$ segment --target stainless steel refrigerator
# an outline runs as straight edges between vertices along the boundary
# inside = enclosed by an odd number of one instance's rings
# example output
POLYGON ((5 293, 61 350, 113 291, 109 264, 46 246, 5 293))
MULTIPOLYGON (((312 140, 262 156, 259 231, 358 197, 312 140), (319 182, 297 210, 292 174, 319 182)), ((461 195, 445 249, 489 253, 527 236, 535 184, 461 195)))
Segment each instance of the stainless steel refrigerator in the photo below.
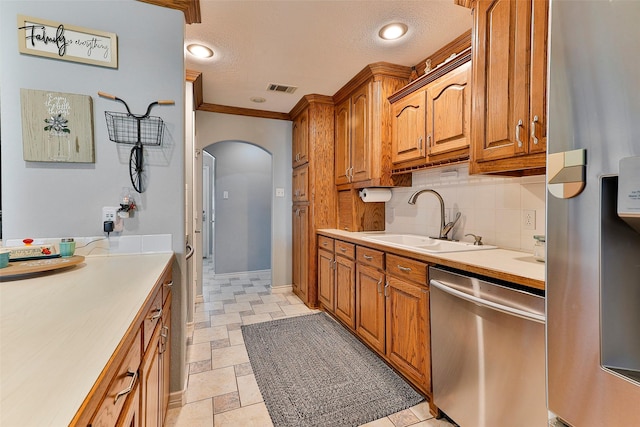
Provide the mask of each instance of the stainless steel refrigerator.
POLYGON ((567 424, 575 427, 640 426, 640 226, 640 110, 640 0, 551 0, 550 35, 547 194, 547 376, 548 408, 567 424))

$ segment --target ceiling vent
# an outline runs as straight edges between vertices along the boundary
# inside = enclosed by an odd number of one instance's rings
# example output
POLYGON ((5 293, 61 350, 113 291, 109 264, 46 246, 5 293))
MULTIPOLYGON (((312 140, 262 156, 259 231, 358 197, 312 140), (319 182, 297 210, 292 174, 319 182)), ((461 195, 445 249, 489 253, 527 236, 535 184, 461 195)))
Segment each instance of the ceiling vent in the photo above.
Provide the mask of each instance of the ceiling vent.
POLYGON ((278 92, 291 94, 294 93, 297 88, 298 87, 276 84, 269 84, 267 88, 268 91, 278 92))

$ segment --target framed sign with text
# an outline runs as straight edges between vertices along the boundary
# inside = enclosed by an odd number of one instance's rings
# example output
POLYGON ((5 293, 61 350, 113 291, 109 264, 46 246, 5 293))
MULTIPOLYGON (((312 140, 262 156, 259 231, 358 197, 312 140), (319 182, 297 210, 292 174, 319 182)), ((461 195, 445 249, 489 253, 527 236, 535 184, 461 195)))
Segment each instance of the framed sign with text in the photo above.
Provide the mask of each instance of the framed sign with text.
POLYGON ((118 68, 117 53, 117 34, 104 32, 22 15, 18 15, 18 45, 21 53, 113 68, 118 68))

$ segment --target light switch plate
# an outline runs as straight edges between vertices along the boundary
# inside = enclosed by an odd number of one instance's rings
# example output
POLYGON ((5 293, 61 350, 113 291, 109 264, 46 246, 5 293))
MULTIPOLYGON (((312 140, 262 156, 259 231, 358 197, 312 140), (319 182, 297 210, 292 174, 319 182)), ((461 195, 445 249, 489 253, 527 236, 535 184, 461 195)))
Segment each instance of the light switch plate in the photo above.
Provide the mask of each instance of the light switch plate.
POLYGON ((285 192, 284 188, 276 188, 275 192, 275 196, 278 197, 285 197, 285 192))

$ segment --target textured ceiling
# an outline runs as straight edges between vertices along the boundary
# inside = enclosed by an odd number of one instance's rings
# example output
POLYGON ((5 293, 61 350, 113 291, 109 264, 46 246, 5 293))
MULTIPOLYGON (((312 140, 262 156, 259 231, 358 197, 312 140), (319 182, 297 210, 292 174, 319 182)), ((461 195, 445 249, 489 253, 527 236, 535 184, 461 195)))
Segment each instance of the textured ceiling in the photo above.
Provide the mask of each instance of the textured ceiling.
POLYGON ((186 44, 200 42, 210 46, 215 52, 213 59, 201 60, 187 55, 186 68, 203 73, 203 99, 207 103, 288 113, 303 95, 313 93, 332 95, 368 64, 383 61, 409 66, 416 64, 469 29, 472 19, 469 9, 454 5, 453 0, 382 1, 302 0, 279 1, 273 0, 252 1, 238 0, 228 1, 200 0, 202 23, 187 25, 185 37, 186 44), (383 41, 376 35, 382 26, 393 21, 405 22, 409 28, 407 35, 398 41, 383 41), (298 86, 294 94, 267 92, 266 87, 271 83, 298 86), (264 97, 266 102, 259 104, 249 101, 253 97, 264 97))

